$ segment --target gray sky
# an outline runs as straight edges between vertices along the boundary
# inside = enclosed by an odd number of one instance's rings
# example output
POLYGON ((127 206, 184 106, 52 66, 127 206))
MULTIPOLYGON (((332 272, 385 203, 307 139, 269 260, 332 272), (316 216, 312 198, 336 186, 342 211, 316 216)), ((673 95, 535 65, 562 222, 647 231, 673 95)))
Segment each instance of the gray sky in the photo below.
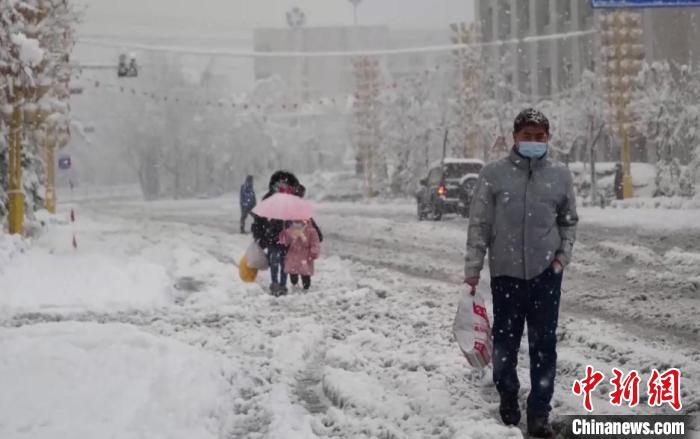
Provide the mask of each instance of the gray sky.
MULTIPOLYGON (((309 26, 352 24, 352 8, 348 0, 75 0, 89 6, 80 33, 94 35, 122 35, 130 33, 159 36, 197 34, 202 35, 232 33, 239 29, 250 29, 256 26, 284 26, 285 12, 293 6, 298 5, 306 12, 309 26)), ((358 9, 359 24, 384 24, 398 28, 443 28, 450 22, 473 19, 473 0, 363 0, 358 9)))

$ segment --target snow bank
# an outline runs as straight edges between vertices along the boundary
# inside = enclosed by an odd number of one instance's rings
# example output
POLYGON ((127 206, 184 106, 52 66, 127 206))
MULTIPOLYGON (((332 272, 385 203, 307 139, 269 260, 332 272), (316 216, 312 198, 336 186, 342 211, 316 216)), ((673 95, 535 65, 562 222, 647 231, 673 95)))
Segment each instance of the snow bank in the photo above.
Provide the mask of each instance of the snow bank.
POLYGON ((45 218, 43 234, 35 239, 22 250, 22 243, 6 244, 13 239, 0 234, 0 283, 3 292, 0 296, 0 312, 9 313, 48 311, 54 312, 111 311, 139 309, 151 309, 173 303, 173 283, 165 265, 160 261, 148 257, 143 237, 133 232, 127 232, 119 222, 94 221, 86 217, 78 209, 78 223, 74 226, 67 221, 67 212, 45 218), (78 250, 72 247, 73 232, 77 235, 78 250))
POLYGON ((300 180, 307 189, 307 196, 312 199, 319 201, 356 201, 365 197, 364 181, 356 175, 354 171, 341 171, 337 172, 318 172, 314 174, 299 176, 300 180))
POLYGON ((0 297, 0 308, 5 307, 15 310, 31 311, 51 309, 62 310, 88 310, 111 311, 117 308, 140 308, 163 306, 170 303, 170 285, 168 276, 163 267, 139 257, 124 259, 110 255, 94 253, 77 253, 73 255, 56 256, 40 248, 34 248, 13 259, 0 274, 0 282, 3 286, 3 293, 0 297))
POLYGON ((610 227, 628 227, 641 228, 651 230, 661 230, 678 231, 695 230, 700 229, 700 209, 693 209, 676 211, 670 216, 668 211, 656 209, 611 209, 589 208, 580 208, 578 213, 582 224, 593 224, 610 227))
POLYGON ((626 209, 657 209, 680 210, 696 210, 700 209, 700 197, 691 198, 677 197, 656 197, 654 198, 634 198, 623 200, 616 200, 611 203, 611 206, 615 208, 626 209))
POLYGON ((0 233, 0 274, 5 271, 10 261, 26 250, 26 242, 18 235, 11 235, 4 233, 0 233))
POLYGON ((625 262, 637 265, 650 266, 656 265, 660 263, 660 259, 652 250, 646 247, 629 244, 606 241, 602 241, 596 245, 597 250, 603 255, 613 260, 621 262, 625 262))
POLYGON ((64 322, 9 329, 0 329, 0 350, 3 354, 0 368, 0 438, 29 439, 68 437, 75 439, 103 437, 165 439, 216 438, 221 437, 229 415, 233 413, 231 402, 235 393, 229 381, 236 385, 236 380, 226 376, 225 369, 231 365, 216 355, 167 339, 147 334, 127 325, 115 324, 72 323, 64 322))

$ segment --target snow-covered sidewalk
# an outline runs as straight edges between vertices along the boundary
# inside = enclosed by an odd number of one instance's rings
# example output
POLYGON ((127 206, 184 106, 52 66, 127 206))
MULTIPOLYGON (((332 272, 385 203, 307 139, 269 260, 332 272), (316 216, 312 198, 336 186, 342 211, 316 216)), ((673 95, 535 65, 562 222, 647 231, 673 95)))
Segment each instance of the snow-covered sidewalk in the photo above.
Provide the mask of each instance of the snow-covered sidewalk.
MULTIPOLYGON (((149 319, 166 318, 178 303, 217 300, 231 291, 222 285, 234 286, 232 267, 183 243, 192 236, 163 240, 159 230, 144 225, 104 218, 80 218, 77 228, 78 251, 72 248, 73 227, 66 221, 57 220, 66 216, 65 212, 51 221, 44 235, 32 243, 0 234, 0 315, 4 324, 0 331, 0 438, 84 438, 107 437, 132 438, 220 438, 233 428, 235 413, 234 404, 241 388, 251 385, 240 365, 231 357, 208 351, 143 327, 149 319), (128 322, 139 315, 145 320, 132 324, 128 322)), ((237 285, 236 291, 245 292, 245 286, 237 285)))

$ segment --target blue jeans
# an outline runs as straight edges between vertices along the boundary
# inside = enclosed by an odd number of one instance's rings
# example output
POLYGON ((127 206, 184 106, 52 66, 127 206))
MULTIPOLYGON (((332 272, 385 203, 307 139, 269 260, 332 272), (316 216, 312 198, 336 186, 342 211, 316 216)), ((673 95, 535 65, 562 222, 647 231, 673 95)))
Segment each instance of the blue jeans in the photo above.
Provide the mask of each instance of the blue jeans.
POLYGON ((548 415, 551 410, 550 402, 553 396, 557 357, 556 348, 559 307, 561 292, 562 274, 557 274, 551 268, 532 280, 525 280, 507 277, 492 278, 491 283, 494 310, 493 339, 494 350, 493 359, 493 378, 501 398, 517 398, 520 385, 516 370, 519 350, 525 322, 527 322, 529 347, 531 391, 528 399, 527 416, 539 416, 548 415))
POLYGON ((277 284, 285 287, 287 283, 287 275, 284 270, 284 263, 287 252, 287 247, 276 245, 269 246, 268 254, 272 283, 277 284))

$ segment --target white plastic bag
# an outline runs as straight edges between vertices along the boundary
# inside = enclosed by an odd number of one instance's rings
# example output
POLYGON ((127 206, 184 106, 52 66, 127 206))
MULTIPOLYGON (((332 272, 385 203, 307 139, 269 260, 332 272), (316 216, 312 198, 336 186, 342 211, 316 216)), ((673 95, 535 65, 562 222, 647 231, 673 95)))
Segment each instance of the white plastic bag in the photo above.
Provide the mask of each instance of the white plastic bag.
POLYGON ((473 295, 469 292, 465 292, 459 303, 457 312, 453 326, 453 333, 460 348, 463 354, 471 366, 477 369, 483 369, 490 363, 493 349, 491 334, 491 329, 485 304, 483 297, 477 293, 473 295))
POLYGON ((249 267, 258 270, 267 270, 269 267, 269 262, 267 256, 263 250, 257 242, 253 241, 246 250, 245 255, 249 267))

